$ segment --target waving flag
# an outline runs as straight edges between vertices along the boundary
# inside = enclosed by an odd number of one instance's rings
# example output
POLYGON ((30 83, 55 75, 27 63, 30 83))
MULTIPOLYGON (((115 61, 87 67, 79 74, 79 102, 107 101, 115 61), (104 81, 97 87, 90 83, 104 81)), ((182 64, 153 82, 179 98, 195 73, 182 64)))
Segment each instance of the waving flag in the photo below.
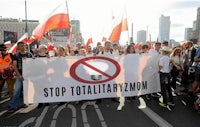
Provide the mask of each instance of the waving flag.
POLYGON ((123 31, 128 31, 128 28, 127 19, 125 11, 118 16, 118 17, 113 20, 113 23, 111 35, 109 36, 109 40, 112 42, 119 42, 121 34, 123 31))
POLYGON ((85 46, 86 50, 88 50, 88 46, 93 43, 93 42, 92 38, 89 38, 85 46))
POLYGON ((104 42, 108 39, 106 37, 102 37, 102 42, 104 42))
POLYGON ((68 13, 67 4, 68 3, 62 3, 49 14, 51 15, 49 15, 35 28, 33 32, 33 36, 37 41, 41 40, 41 39, 45 33, 51 30, 55 29, 70 28, 70 22, 68 13))
POLYGON ((36 40, 32 39, 34 38, 29 39, 28 37, 28 33, 25 33, 13 46, 9 49, 9 53, 11 53, 15 54, 16 53, 17 45, 18 42, 24 42, 26 44, 31 43, 36 40))
POLYGON ((26 33, 16 42, 24 42, 25 44, 30 43, 31 43, 36 39, 31 38, 30 40, 28 37, 28 33, 26 33))
POLYGON ((11 41, 7 41, 3 43, 8 47, 11 47, 12 46, 11 41))

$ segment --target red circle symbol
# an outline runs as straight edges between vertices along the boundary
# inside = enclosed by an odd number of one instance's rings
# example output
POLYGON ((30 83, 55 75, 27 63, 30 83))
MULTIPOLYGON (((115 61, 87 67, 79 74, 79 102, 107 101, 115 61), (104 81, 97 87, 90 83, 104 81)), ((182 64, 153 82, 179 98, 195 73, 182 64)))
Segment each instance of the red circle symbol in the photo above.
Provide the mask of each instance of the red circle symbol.
POLYGON ((70 75, 76 80, 84 83, 91 84, 97 84, 109 81, 113 79, 118 76, 118 75, 120 72, 120 66, 116 61, 112 59, 107 57, 97 56, 94 56, 90 57, 84 58, 76 62, 71 66, 70 71, 70 75), (95 71, 108 78, 105 78, 107 79, 94 81, 88 80, 86 80, 80 77, 76 74, 76 70, 77 68, 80 64, 84 64, 82 65, 86 66, 95 71), (103 60, 107 61, 111 63, 115 66, 116 70, 114 74, 112 75, 110 75, 95 67, 87 63, 88 62, 85 62, 91 60, 103 60))

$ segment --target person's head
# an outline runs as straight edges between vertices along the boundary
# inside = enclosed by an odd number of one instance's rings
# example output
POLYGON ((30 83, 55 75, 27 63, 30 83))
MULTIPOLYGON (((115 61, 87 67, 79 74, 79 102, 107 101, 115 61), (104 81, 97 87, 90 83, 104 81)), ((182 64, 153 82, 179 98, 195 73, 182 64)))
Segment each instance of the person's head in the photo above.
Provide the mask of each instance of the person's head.
POLYGON ((171 54, 171 56, 181 56, 182 54, 182 48, 178 46, 174 48, 171 54))
POLYGON ((38 50, 37 45, 35 45, 31 47, 31 51, 33 54, 37 54, 39 49, 38 50))
POLYGON ((7 46, 3 43, 1 44, 0 45, 0 49, 1 53, 6 54, 7 52, 7 46))
POLYGON ((74 49, 71 48, 69 52, 70 57, 71 56, 75 56, 75 54, 74 49))
POLYGON ((100 46, 101 46, 101 42, 97 42, 97 47, 100 46))
POLYGON ((129 54, 135 53, 135 49, 133 45, 132 44, 128 45, 128 47, 126 49, 126 53, 129 54))
POLYGON ((92 48, 90 44, 88 47, 87 45, 87 52, 90 53, 92 52, 92 48))
POLYGON ((18 42, 17 45, 17 50, 20 52, 25 52, 26 50, 26 44, 25 46, 24 42, 18 42))
POLYGON ((168 41, 163 41, 162 46, 168 46, 168 41))
POLYGON ((102 52, 104 50, 103 46, 99 46, 98 49, 99 52, 102 52))
POLYGON ((85 56, 86 54, 86 50, 83 48, 82 47, 79 51, 79 56, 85 56))
POLYGON ((114 43, 116 44, 113 44, 113 49, 115 50, 119 50, 119 48, 118 44, 114 43))
POLYGON ((81 49, 82 44, 80 43, 82 42, 78 42, 76 45, 77 50, 81 49))
POLYGON ((148 51, 148 46, 149 45, 146 44, 142 45, 142 51, 143 53, 147 53, 148 51))
POLYGON ((192 47, 193 47, 193 42, 191 41, 187 41, 189 42, 186 42, 185 48, 188 49, 192 47))
POLYGON ((161 43, 160 42, 156 42, 154 46, 155 50, 159 51, 161 47, 161 43))
POLYGON ((60 57, 61 56, 65 56, 66 55, 65 48, 64 47, 60 45, 60 46, 57 47, 57 51, 56 52, 57 54, 56 55, 60 57))
POLYGON ((39 46, 39 53, 42 54, 46 54, 48 50, 47 51, 47 46, 43 44, 42 44, 40 45, 39 46))
POLYGON ((111 49, 111 42, 110 41, 106 41, 104 46, 105 50, 106 51, 110 51, 111 49))
POLYGON ((135 46, 135 44, 136 43, 132 42, 129 44, 135 46))

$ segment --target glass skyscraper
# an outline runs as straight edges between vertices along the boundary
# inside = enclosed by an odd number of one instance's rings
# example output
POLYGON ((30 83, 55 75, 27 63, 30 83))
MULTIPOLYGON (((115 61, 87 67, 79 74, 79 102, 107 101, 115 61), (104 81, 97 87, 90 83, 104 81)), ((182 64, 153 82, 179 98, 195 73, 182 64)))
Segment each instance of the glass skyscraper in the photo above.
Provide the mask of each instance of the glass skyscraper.
POLYGON ((159 40, 160 42, 167 41, 169 42, 170 38, 170 24, 171 24, 170 20, 170 16, 166 16, 162 15, 161 16, 159 19, 159 40))

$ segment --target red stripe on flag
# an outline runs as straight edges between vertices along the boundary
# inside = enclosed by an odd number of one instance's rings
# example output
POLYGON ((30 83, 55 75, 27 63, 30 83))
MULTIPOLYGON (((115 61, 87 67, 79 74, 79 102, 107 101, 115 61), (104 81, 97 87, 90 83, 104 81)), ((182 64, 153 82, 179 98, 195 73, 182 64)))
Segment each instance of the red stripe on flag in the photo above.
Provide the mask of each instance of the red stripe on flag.
POLYGON ((67 10, 66 12, 67 8, 66 4, 63 4, 63 3, 59 5, 50 15, 50 16, 37 26, 33 32, 33 34, 34 38, 38 41, 41 40, 41 39, 45 33, 51 30, 56 29, 66 28, 70 28, 70 22, 68 13, 67 10))

